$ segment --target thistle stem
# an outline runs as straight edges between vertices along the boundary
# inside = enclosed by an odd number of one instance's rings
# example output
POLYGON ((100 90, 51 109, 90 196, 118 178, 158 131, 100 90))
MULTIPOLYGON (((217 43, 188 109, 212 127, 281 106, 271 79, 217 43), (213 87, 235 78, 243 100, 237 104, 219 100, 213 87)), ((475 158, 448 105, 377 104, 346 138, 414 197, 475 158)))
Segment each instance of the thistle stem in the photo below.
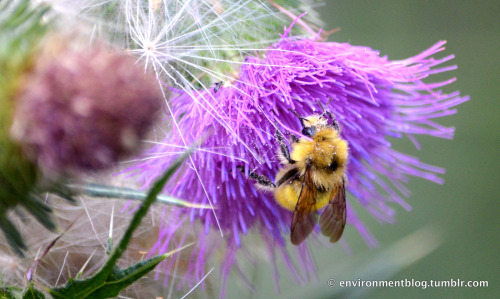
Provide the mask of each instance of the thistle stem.
MULTIPOLYGON (((82 194, 94 197, 115 198, 119 199, 136 200, 143 201, 147 195, 146 191, 123 187, 111 186, 93 183, 70 183, 65 185, 71 193, 78 194, 82 194)), ((193 203, 180 199, 166 195, 160 195, 157 196, 156 201, 163 204, 181 207, 204 209, 210 209, 211 207, 207 205, 193 203)))

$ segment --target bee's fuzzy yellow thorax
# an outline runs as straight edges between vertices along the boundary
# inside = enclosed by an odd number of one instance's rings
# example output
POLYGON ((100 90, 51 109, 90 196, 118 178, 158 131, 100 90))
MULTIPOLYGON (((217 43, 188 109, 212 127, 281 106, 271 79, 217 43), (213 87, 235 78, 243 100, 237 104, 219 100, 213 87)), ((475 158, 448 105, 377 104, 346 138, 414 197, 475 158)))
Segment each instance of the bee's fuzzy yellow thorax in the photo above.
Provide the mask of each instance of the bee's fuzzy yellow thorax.
POLYGON ((303 138, 297 143, 294 144, 291 154, 292 159, 299 162, 299 167, 305 167, 305 160, 312 160, 313 164, 319 168, 328 167, 334 158, 340 167, 342 167, 347 163, 348 155, 348 145, 346 141, 340 138, 338 132, 334 129, 330 127, 326 127, 318 130, 311 140, 303 138))

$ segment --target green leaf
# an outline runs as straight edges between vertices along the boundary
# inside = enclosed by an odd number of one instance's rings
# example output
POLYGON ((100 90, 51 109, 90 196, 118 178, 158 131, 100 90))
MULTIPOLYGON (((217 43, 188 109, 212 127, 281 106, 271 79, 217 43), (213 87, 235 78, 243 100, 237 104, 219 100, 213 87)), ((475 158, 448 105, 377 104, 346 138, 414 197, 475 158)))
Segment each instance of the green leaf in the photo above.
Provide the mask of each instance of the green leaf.
POLYGON ((34 287, 33 283, 30 283, 29 287, 26 290, 23 295, 22 299, 44 299, 46 298, 44 294, 36 289, 34 287))
POLYGON ((8 220, 6 215, 0 213, 0 229, 4 234, 6 238, 8 243, 12 249, 15 253, 22 257, 23 255, 22 249, 23 251, 27 248, 23 241, 21 235, 17 229, 14 224, 13 224, 8 220))
MULTIPOLYGON (((175 161, 173 163, 157 181, 150 190, 147 196, 134 215, 128 227, 118 245, 112 252, 106 263, 94 276, 84 280, 70 279, 64 287, 50 289, 49 292, 54 298, 105 298, 117 296, 120 291, 146 274, 153 270, 155 266, 167 257, 175 252, 171 252, 164 255, 160 255, 138 263, 125 269, 119 269, 116 265, 118 260, 126 249, 131 239, 133 233, 138 226, 152 204, 167 182, 188 156, 192 152, 192 148, 175 161)), ((187 246, 175 250, 177 251, 181 250, 187 246)))
POLYGON ((87 298, 103 298, 116 297, 120 291, 124 289, 151 271, 162 261, 169 256, 192 245, 193 242, 182 247, 162 255, 158 255, 149 259, 140 262, 125 269, 114 268, 111 275, 103 286, 88 296, 87 298))
POLYGON ((8 286, 10 287, 0 287, 0 299, 18 299, 22 298, 23 290, 19 288, 12 286, 8 286))
POLYGON ((166 258, 163 256, 156 256, 150 259, 142 261, 126 269, 122 269, 114 268, 111 274, 108 278, 105 284, 100 288, 94 292, 90 294, 87 298, 106 298, 113 297, 117 296, 122 289, 124 289, 137 280, 155 268, 157 264, 158 264, 166 258))

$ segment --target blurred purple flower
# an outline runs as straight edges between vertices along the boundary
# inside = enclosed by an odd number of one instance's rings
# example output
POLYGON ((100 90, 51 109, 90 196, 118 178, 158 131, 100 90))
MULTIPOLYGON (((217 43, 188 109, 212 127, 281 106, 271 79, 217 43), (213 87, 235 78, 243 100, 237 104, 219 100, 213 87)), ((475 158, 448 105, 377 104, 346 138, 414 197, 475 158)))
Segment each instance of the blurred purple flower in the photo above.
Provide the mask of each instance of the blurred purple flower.
MULTIPOLYGON (((150 158, 129 170, 138 174, 147 187, 168 166, 177 153, 197 141, 204 140, 184 171, 179 173, 177 182, 169 186, 168 192, 197 203, 208 204, 210 199, 216 211, 176 209, 168 216, 181 222, 186 219, 202 221, 205 233, 198 236, 197 250, 193 252, 185 277, 199 280, 204 274, 204 263, 214 249, 222 243, 209 234, 210 230, 223 231, 226 249, 221 272, 223 279, 221 296, 224 296, 225 283, 232 266, 241 274, 235 256, 249 230, 258 231, 267 246, 273 270, 276 271, 276 253, 281 254, 295 279, 300 282, 306 281, 315 271, 311 256, 306 245, 295 248, 301 272, 293 265, 291 255, 285 248, 292 213, 280 207, 270 194, 259 192, 254 186, 254 182, 246 178, 236 167, 241 165, 273 179, 280 166, 276 153, 278 148, 274 133, 276 128, 299 135, 301 124, 289 109, 305 116, 321 111, 318 101, 335 115, 343 129, 342 136, 350 143, 350 159, 348 167, 348 224, 355 227, 370 247, 376 245, 376 241, 355 214, 350 204, 357 199, 378 221, 394 223, 394 211, 388 204, 394 201, 409 211, 410 206, 402 199, 410 194, 404 186, 412 175, 438 183, 444 182, 437 175, 444 173, 443 169, 422 163, 418 159, 392 149, 388 137, 400 138, 406 135, 418 146, 413 135, 426 135, 452 139, 454 130, 437 124, 433 119, 455 113, 454 107, 468 100, 457 92, 446 94, 438 89, 450 83, 455 79, 434 83, 421 81, 430 75, 455 69, 455 66, 433 68, 453 58, 453 54, 437 60, 429 56, 444 50, 444 42, 440 42, 418 55, 405 60, 391 61, 370 48, 330 42, 319 42, 289 38, 286 31, 282 39, 271 47, 263 58, 247 57, 240 71, 239 80, 215 93, 211 90, 182 92, 171 100, 172 119, 175 123, 172 131, 149 152, 150 158)), ((162 227, 154 250, 163 252, 172 240, 181 224, 162 227)), ((164 266, 168 272, 172 269, 173 263, 164 266)))
POLYGON ((78 173, 84 170, 93 170, 106 168, 125 156, 129 155, 140 147, 140 141, 148 131, 160 109, 163 97, 159 86, 153 75, 144 72, 144 68, 137 64, 132 57, 117 54, 101 44, 77 50, 71 49, 61 41, 54 39, 36 60, 33 70, 28 74, 16 100, 16 107, 13 124, 10 131, 11 135, 21 146, 26 155, 46 172, 65 173, 78 173))

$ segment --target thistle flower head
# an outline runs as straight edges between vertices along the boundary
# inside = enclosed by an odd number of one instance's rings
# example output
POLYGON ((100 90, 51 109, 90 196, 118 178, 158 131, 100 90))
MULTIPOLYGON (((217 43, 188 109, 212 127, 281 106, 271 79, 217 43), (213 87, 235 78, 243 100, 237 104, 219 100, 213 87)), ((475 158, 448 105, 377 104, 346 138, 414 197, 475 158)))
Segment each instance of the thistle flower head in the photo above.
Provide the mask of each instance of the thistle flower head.
POLYGON ((112 52, 101 44, 82 49, 75 49, 53 42, 37 59, 34 69, 27 75, 16 100, 16 108, 13 124, 10 131, 14 139, 19 142, 28 157, 39 164, 46 171, 62 173, 105 168, 138 148, 140 140, 148 130, 159 110, 163 95, 154 76, 145 74, 143 69, 130 57, 112 52))
MULTIPOLYGON (((418 55, 404 60, 392 61, 369 48, 336 43, 293 39, 285 33, 282 40, 270 47, 263 58, 247 56, 236 81, 216 93, 212 90, 182 92, 172 99, 174 129, 149 152, 150 158, 133 168, 147 185, 162 171, 179 149, 205 137, 203 144, 193 156, 187 169, 179 175, 178 183, 171 185, 169 191, 177 196, 205 204, 211 203, 218 208, 214 211, 175 210, 172 217, 201 221, 205 231, 201 236, 198 259, 188 268, 195 277, 201 277, 205 254, 221 242, 206 242, 206 234, 213 229, 219 229, 224 233, 227 249, 222 268, 222 276, 226 279, 235 260, 235 252, 242 244, 242 238, 251 230, 257 230, 267 245, 271 257, 280 252, 297 280, 303 280, 290 261, 289 253, 284 249, 292 213, 281 208, 270 195, 259 191, 237 168, 241 165, 273 179, 280 166, 276 153, 279 148, 275 138, 275 129, 300 135, 301 124, 291 110, 302 116, 320 112, 322 105, 335 116, 343 129, 342 135, 350 144, 349 176, 348 192, 348 224, 355 227, 370 246, 376 245, 375 240, 354 213, 350 203, 357 200, 379 221, 394 222, 394 210, 388 205, 394 201, 409 210, 409 206, 402 198, 410 194, 404 185, 413 175, 439 183, 443 182, 438 176, 444 169, 422 163, 418 159, 392 149, 388 138, 419 135, 452 138, 453 128, 442 127, 433 119, 455 113, 454 107, 468 99, 457 92, 446 94, 438 89, 454 80, 428 84, 422 80, 430 75, 454 69, 454 66, 434 68, 454 57, 435 59, 430 56, 443 50, 444 42, 440 42, 418 55)), ((315 271, 305 245, 297 248, 305 273, 315 271)), ((156 250, 162 250, 177 228, 171 225, 161 231, 156 250)))

